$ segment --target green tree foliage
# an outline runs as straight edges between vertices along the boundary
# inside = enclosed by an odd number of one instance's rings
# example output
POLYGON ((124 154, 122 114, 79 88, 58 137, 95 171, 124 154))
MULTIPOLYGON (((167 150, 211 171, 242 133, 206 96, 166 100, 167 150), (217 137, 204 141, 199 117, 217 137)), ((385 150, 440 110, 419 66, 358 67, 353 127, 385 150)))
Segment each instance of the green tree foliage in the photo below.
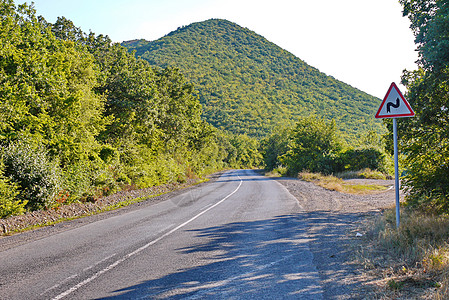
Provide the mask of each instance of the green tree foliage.
POLYGON ((293 130, 292 130, 287 152, 280 157, 280 161, 288 170, 292 174, 307 170, 311 172, 320 172, 328 174, 339 171, 338 160, 338 155, 343 146, 341 139, 337 131, 336 126, 334 121, 327 121, 322 118, 312 116, 300 118, 293 130))
POLYGON ((379 100, 320 72, 303 61, 253 32, 225 20, 212 19, 204 22, 195 23, 177 30, 158 40, 150 42, 142 40, 131 41, 123 43, 130 51, 134 50, 136 55, 148 60, 151 65, 163 67, 177 67, 197 88, 200 101, 203 106, 205 119, 216 127, 235 133, 258 137, 265 137, 275 128, 292 126, 298 117, 316 113, 328 120, 335 119, 338 126, 350 139, 356 140, 357 133, 373 130, 383 132, 382 123, 372 118, 378 106, 379 100))
POLYGON ((429 210, 441 212, 449 212, 449 89, 449 3, 445 1, 401 0, 404 10, 404 16, 408 16, 411 21, 411 28, 415 35, 420 58, 417 71, 404 71, 403 82, 408 88, 407 98, 415 111, 416 117, 398 121, 398 129, 400 133, 400 144, 401 152, 407 155, 404 162, 407 170, 404 181, 408 191, 407 203, 429 210))
POLYGON ((25 210, 25 206, 27 203, 27 201, 22 201, 16 197, 19 195, 18 186, 10 182, 9 178, 4 175, 4 166, 2 162, 0 164, 0 218, 4 218, 11 215, 15 215, 22 214, 25 210))
POLYGON ((52 154, 59 157, 63 164, 75 159, 84 159, 94 154, 98 145, 95 138, 104 127, 106 123, 102 115, 103 100, 91 90, 95 86, 97 72, 92 55, 74 43, 57 39, 43 21, 37 18, 33 9, 25 5, 20 5, 16 11, 12 1, 1 1, 2 17, 0 27, 0 94, 2 98, 0 105, 0 138, 5 142, 26 138, 38 144, 45 144, 52 154))
POLYGON ((368 168, 373 170, 377 170, 386 174, 391 173, 391 160, 385 151, 383 143, 380 142, 380 135, 372 131, 361 136, 356 147, 349 147, 343 142, 334 122, 325 120, 317 116, 301 117, 294 127, 277 130, 261 141, 261 147, 264 159, 265 168, 270 171, 279 168, 285 168, 290 175, 294 175, 299 172, 304 171, 318 172, 327 174, 345 171, 357 171, 368 168))
POLYGON ((282 164, 279 159, 283 155, 288 151, 288 147, 289 143, 292 133, 292 128, 285 128, 280 130, 277 130, 269 136, 265 138, 261 141, 261 145, 265 168, 270 171, 282 166, 282 164))
POLYGON ((64 201, 93 200, 126 186, 145 187, 168 182, 178 182, 226 167, 257 167, 262 159, 255 138, 235 136, 216 129, 201 118, 202 108, 193 85, 174 67, 161 68, 152 66, 145 60, 137 58, 121 45, 112 43, 109 37, 92 33, 86 34, 69 20, 61 16, 54 25, 37 16, 34 8, 25 4, 16 7, 12 0, 0 0, 0 147, 0 161, 4 161, 4 168, 0 168, 0 215, 5 216, 23 212, 24 208, 31 210, 51 207, 63 197, 64 201))
POLYGON ((235 147, 236 155, 231 161, 231 166, 238 168, 251 168, 260 166, 262 162, 263 158, 262 154, 259 151, 259 141, 246 135, 235 135, 231 138, 230 142, 233 147, 235 147))
POLYGON ((352 148, 344 151, 339 155, 339 159, 342 166, 343 166, 343 170, 356 171, 362 170, 367 168, 372 170, 376 170, 381 172, 387 174, 391 173, 391 164, 387 154, 383 151, 378 148, 366 148, 352 149, 352 148))
MULTIPOLYGON (((109 121, 103 114, 104 98, 95 92, 94 88, 97 84, 98 68, 93 57, 84 46, 73 41, 60 40, 52 33, 52 27, 41 17, 37 17, 33 8, 24 4, 16 7, 12 1, 0 1, 0 8, 2 15, 0 22, 0 143, 7 149, 12 149, 18 145, 28 144, 21 149, 43 149, 47 158, 35 157, 27 150, 23 156, 5 158, 5 175, 20 187, 20 196, 28 200, 27 208, 32 209, 51 206, 55 199, 50 199, 62 191, 55 191, 53 183, 44 184, 49 177, 38 170, 49 165, 42 161, 57 162, 61 172, 69 175, 74 165, 89 165, 84 175, 94 177, 93 166, 101 146, 96 137, 105 129, 109 121), (12 160, 20 158, 31 165, 19 169, 20 163, 12 160), (20 172, 32 172, 28 174, 20 174, 20 172), (31 180, 24 179, 27 175, 31 180)), ((69 189, 70 194, 79 192, 76 184, 69 184, 73 189, 69 189)), ((65 182, 69 183, 72 178, 63 175, 65 182)))

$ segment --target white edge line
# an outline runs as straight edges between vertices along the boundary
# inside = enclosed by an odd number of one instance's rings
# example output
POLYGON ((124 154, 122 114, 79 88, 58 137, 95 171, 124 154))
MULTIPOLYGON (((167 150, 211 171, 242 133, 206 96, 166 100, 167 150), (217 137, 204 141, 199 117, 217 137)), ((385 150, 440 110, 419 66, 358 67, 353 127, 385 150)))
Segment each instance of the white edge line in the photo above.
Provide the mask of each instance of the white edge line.
POLYGON ((170 235, 193 221, 210 210, 214 208, 226 200, 238 191, 241 186, 243 182, 239 175, 240 182, 237 188, 232 192, 224 198, 210 207, 202 211, 187 221, 181 224, 154 240, 150 242, 130 253, 126 255, 90 277, 79 283, 62 293, 51 299, 54 300, 59 300, 80 288, 81 287, 92 281, 101 275, 112 269, 129 258, 139 253, 144 250, 150 246, 155 244, 164 238, 170 235))

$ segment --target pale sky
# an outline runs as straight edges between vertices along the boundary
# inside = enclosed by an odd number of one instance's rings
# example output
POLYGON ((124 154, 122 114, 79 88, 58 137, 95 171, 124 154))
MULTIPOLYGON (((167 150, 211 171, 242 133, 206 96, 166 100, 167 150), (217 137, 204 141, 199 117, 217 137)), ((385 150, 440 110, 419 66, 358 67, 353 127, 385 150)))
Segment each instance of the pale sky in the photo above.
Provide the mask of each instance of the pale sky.
MULTIPOLYGON (((403 69, 414 69, 417 56, 413 35, 409 27, 409 20, 402 16, 402 6, 395 0, 200 0, 34 0, 36 12, 50 22, 55 22, 58 16, 63 16, 71 20, 85 32, 108 35, 115 42, 137 39, 155 40, 183 26, 213 18, 225 19, 247 28, 263 36, 321 71, 374 96, 383 99, 392 81, 396 82, 403 93, 406 89, 399 83, 403 69)), ((26 2, 16 0, 16 4, 26 2)))

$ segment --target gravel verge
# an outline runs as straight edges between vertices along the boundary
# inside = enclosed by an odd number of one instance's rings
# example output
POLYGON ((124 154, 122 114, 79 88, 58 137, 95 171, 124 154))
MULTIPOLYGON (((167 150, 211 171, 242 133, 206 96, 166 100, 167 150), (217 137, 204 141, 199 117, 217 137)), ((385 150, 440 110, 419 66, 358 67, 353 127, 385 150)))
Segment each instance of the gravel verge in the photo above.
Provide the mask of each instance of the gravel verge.
POLYGON ((61 206, 57 209, 41 210, 27 213, 22 215, 9 217, 5 219, 0 219, 0 251, 6 250, 10 248, 60 232, 83 226, 87 224, 111 217, 129 211, 152 205, 166 200, 181 193, 214 181, 223 173, 219 172, 207 176, 207 181, 200 183, 199 179, 193 179, 181 184, 179 183, 167 184, 144 189, 124 191, 102 198, 95 202, 75 203, 61 206), (108 210, 108 207, 118 206, 122 203, 125 203, 134 200, 138 202, 115 209, 108 210), (32 230, 25 230, 28 228, 32 230))
MULTIPOLYGON (((310 248, 314 256, 314 262, 319 272, 324 289, 324 299, 369 299, 370 289, 369 283, 373 281, 356 262, 355 251, 356 247, 362 243, 359 230, 362 222, 368 217, 380 213, 382 209, 393 206, 395 202, 394 189, 367 195, 353 195, 327 190, 312 183, 290 178, 280 178, 275 179, 286 187, 291 194, 296 197, 300 205, 305 211, 306 216, 305 221, 308 225, 308 235, 311 240, 310 248)), ((365 184, 393 185, 395 181, 356 180, 352 183, 365 184)))

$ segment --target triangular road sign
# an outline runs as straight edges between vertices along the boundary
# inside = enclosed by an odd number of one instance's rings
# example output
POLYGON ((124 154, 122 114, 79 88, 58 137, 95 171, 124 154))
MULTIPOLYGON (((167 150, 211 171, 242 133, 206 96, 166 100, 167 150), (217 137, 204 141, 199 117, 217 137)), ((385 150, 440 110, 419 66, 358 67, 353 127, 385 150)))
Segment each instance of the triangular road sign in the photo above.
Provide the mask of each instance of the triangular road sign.
POLYGON ((393 82, 390 87, 377 112, 374 118, 386 118, 409 117, 413 117, 415 114, 413 110, 410 105, 404 97, 394 82, 393 82))

